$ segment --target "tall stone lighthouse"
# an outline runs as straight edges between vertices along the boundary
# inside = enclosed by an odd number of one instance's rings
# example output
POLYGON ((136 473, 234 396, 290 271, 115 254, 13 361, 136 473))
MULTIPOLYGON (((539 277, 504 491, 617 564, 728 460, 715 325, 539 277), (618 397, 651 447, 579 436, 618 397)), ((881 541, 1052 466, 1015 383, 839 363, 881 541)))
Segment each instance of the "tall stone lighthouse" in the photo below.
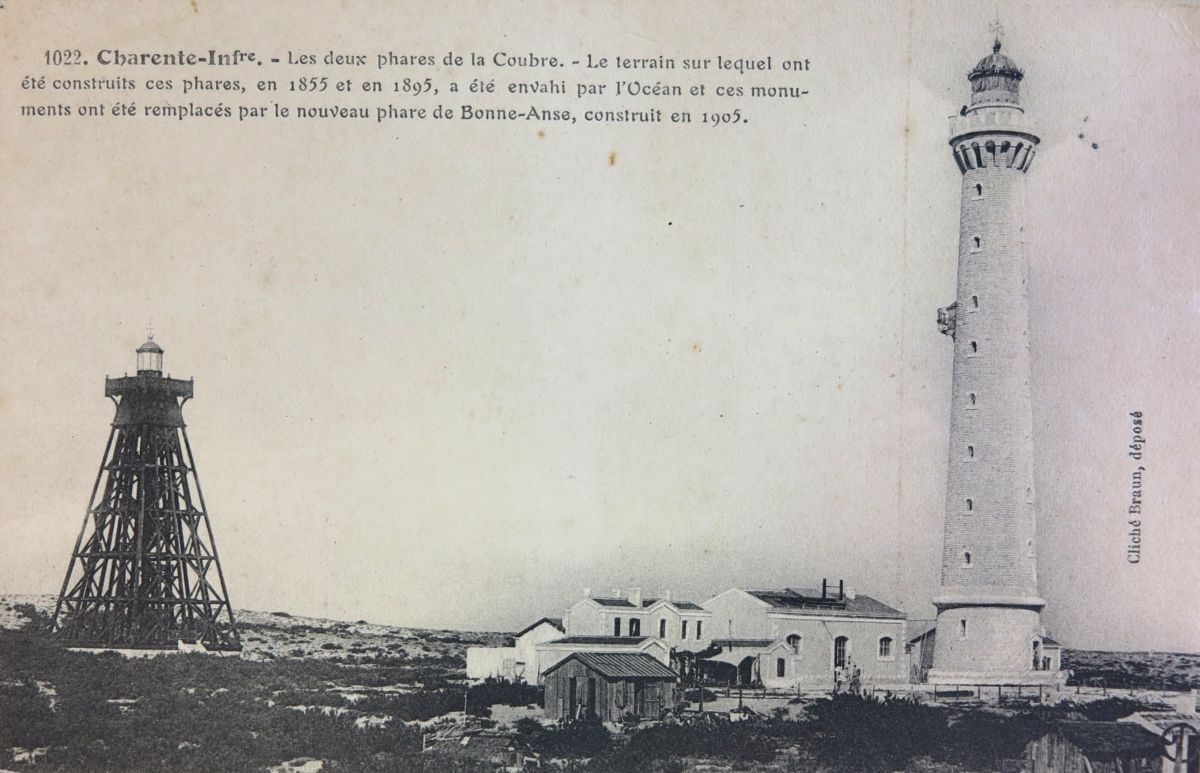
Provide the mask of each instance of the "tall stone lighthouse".
POLYGON ((950 150, 961 173, 961 207, 956 301, 938 313, 939 328, 953 339, 954 356, 941 587, 933 601, 938 611, 934 658, 928 680, 933 683, 1006 684, 1050 682, 1058 677, 1058 657, 1047 657, 1051 642, 1043 641, 1036 564, 1027 272, 1024 243, 1025 183, 1040 140, 1020 104, 1019 89, 1024 74, 995 42, 993 50, 970 71, 971 97, 969 106, 951 120, 950 150))

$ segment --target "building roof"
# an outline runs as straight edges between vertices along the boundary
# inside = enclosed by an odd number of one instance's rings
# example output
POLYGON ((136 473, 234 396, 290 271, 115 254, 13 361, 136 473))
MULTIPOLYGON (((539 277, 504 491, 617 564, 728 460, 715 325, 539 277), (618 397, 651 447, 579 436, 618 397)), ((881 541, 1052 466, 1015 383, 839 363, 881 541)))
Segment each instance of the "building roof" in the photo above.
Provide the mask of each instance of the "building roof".
POLYGON ((640 636, 626 636, 622 637, 598 635, 574 635, 543 642, 546 644, 597 645, 639 645, 652 637, 640 636))
POLYGON ((910 619, 906 621, 906 642, 911 643, 930 634, 936 630, 936 620, 924 619, 910 619))
POLYGON ((771 639, 730 639, 716 639, 712 640, 712 644, 719 647, 738 648, 766 648, 775 642, 771 639))
POLYGON ((1057 731, 1089 758, 1095 760, 1129 756, 1150 757, 1158 757, 1161 753, 1163 746, 1159 737, 1137 725, 1121 722, 1062 721, 1056 725, 1057 731))
POLYGON ((1144 727, 1153 726, 1160 731, 1164 731, 1176 724, 1185 723, 1200 727, 1200 716, 1193 712, 1168 711, 1149 711, 1137 712, 1122 720, 1123 723, 1137 723, 1144 727))
POLYGON ((607 678, 640 678, 676 680, 678 676, 674 671, 649 655, 637 653, 577 652, 560 661, 545 672, 547 676, 571 660, 577 660, 592 670, 607 678))
POLYGON ((1042 641, 1043 647, 1061 647, 1061 644, 1057 641, 1047 636, 1043 636, 1042 641))
POLYGON ((561 632, 566 633, 561 618, 555 618, 543 617, 516 633, 513 637, 519 637, 532 630, 544 623, 549 624, 561 632))
MULTIPOLYGON (((662 601, 680 610, 695 611, 707 611, 698 604, 690 601, 651 598, 643 598, 640 608, 648 608, 662 601)), ((603 606, 635 609, 639 608, 626 598, 597 597, 589 597, 594 601, 603 606)))
POLYGON ((785 610, 790 613, 816 615, 829 614, 838 616, 888 618, 903 619, 907 616, 902 612, 866 595, 858 594, 853 598, 830 596, 822 597, 820 589, 798 589, 787 588, 780 590, 746 590, 747 593, 779 610, 785 610))
POLYGON ((152 335, 148 340, 135 350, 140 353, 148 352, 162 354, 163 350, 153 339, 152 335))

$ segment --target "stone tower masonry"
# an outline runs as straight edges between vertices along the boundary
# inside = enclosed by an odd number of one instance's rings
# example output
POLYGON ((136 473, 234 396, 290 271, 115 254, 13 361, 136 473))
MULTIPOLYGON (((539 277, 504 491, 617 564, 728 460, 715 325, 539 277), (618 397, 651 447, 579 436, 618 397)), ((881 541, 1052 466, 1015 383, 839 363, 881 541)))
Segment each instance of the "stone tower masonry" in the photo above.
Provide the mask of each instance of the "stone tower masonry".
POLYGON ((996 42, 992 52, 970 71, 971 104, 951 120, 951 150, 962 177, 956 302, 938 312, 939 327, 953 339, 954 355, 941 586, 933 601, 938 611, 934 659, 928 678, 933 683, 1006 684, 1054 681, 1059 672, 1044 669, 1040 612, 1046 603, 1038 594, 1035 546, 1035 516, 1028 324, 1027 264, 1024 247, 1025 183, 1039 140, 1018 99, 1022 73, 996 42))

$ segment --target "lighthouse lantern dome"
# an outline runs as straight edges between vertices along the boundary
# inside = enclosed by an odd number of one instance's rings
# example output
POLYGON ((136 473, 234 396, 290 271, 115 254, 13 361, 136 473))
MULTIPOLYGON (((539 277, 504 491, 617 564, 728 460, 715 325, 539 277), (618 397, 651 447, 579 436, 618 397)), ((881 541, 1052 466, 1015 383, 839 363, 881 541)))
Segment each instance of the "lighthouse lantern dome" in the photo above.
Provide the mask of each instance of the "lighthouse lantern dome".
POLYGON ((145 342, 137 350, 137 370, 139 374, 149 374, 162 375, 162 366, 163 350, 153 339, 153 334, 150 334, 145 342))

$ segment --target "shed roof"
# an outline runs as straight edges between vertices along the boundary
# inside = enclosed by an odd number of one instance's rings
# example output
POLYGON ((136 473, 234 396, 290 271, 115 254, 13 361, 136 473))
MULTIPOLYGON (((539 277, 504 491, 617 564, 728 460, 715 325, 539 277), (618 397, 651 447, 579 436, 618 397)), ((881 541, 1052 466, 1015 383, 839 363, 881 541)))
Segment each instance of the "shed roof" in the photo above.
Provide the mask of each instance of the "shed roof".
POLYGON ((674 680, 679 677, 674 671, 649 655, 637 653, 576 652, 546 670, 545 674, 549 675, 569 661, 576 660, 589 668, 607 678, 636 678, 666 680, 674 680))
POLYGON ((602 645, 639 645, 651 637, 642 636, 627 636, 623 637, 596 635, 577 635, 559 638, 549 641, 543 644, 602 645))
POLYGON ((770 646, 775 641, 771 639, 714 639, 711 643, 716 646, 731 648, 765 648, 770 646))
POLYGON ((1143 727, 1152 726, 1163 732, 1174 724, 1185 723, 1200 727, 1200 715, 1194 712, 1164 711, 1145 711, 1137 712, 1121 721, 1127 723, 1138 723, 1143 727))
POLYGON ((936 620, 922 619, 910 619, 906 621, 906 638, 907 642, 911 643, 928 635, 936 631, 936 620))
POLYGON ((1110 759, 1129 756, 1156 757, 1160 755, 1163 747, 1159 737, 1137 725, 1120 722, 1063 721, 1057 724, 1056 728, 1059 733, 1091 759, 1110 759))

